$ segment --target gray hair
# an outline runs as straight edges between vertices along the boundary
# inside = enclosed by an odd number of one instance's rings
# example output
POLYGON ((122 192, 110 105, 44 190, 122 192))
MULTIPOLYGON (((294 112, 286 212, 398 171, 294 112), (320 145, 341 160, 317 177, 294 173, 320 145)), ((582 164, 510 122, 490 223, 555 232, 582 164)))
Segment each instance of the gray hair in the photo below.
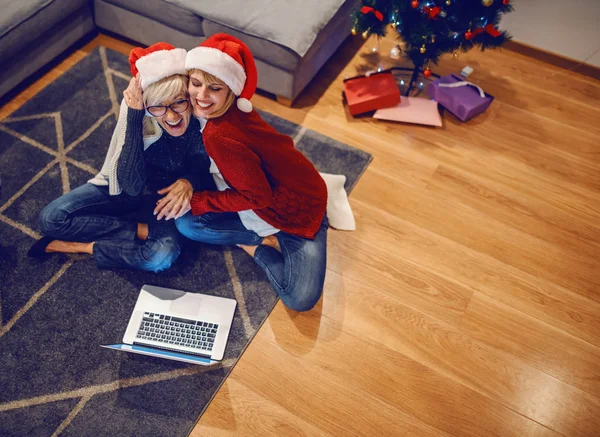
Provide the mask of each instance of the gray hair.
POLYGON ((143 93, 144 104, 147 106, 159 105, 168 100, 172 99, 181 94, 187 95, 187 90, 189 78, 187 76, 176 74, 163 79, 148 86, 148 87, 143 93))

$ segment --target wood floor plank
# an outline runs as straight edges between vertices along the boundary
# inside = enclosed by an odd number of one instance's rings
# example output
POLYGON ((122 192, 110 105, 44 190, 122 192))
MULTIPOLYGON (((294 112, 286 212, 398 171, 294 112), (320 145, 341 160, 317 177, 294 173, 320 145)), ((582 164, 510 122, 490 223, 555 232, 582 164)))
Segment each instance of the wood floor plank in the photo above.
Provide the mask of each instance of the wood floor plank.
POLYGON ((401 187, 391 182, 382 184, 373 177, 365 177, 356 189, 357 193, 370 193, 371 198, 381 204, 381 209, 405 219, 479 252, 493 257, 507 264, 534 275, 545 277, 560 285, 567 287, 590 299, 600 301, 600 276, 598 272, 598 262, 577 253, 569 253, 566 248, 546 243, 524 232, 508 227, 492 217, 487 216, 459 202, 449 200, 430 191, 416 193, 404 192, 400 197, 401 187), (557 259, 561 260, 560 264, 555 263, 557 259))
MULTIPOLYGON (((479 125, 481 130, 486 132, 489 138, 496 140, 503 139, 505 132, 517 134, 522 138, 522 147, 527 148, 533 145, 548 145, 590 159, 596 158, 599 152, 596 147, 597 133, 583 127, 578 128, 573 126, 573 118, 567 118, 561 121, 551 120, 539 116, 521 107, 502 104, 494 116, 494 125, 485 127, 479 125), (501 135, 495 135, 500 129, 505 129, 501 135), (516 130, 515 126, 520 126, 516 130)), ((577 111, 577 116, 582 111, 577 111)))
POLYGON ((527 315, 518 308, 506 306, 479 293, 475 293, 461 321, 460 327, 462 332, 499 350, 505 351, 539 369, 591 395, 600 401, 600 348, 575 338, 561 330, 527 315))
MULTIPOLYGON (((364 240, 369 240, 369 229, 361 228, 356 231, 356 235, 348 235, 344 233, 333 233, 329 237, 330 254, 328 261, 328 270, 347 277, 370 284, 376 284, 393 296, 401 296, 410 306, 447 323, 458 326, 471 297, 472 291, 458 283, 452 281, 421 266, 411 263, 409 259, 399 259, 395 257, 382 256, 379 250, 379 244, 365 244, 364 240)), ((390 237, 385 243, 392 245, 398 239, 411 239, 410 235, 401 231, 389 230, 390 237)), ((377 222, 377 229, 385 228, 386 222, 377 222)))
MULTIPOLYGON (((377 289, 378 283, 371 286, 337 275, 329 275, 326 291, 341 288, 345 290, 344 299, 340 299, 337 293, 330 303, 343 301, 345 308, 341 333, 354 333, 357 337, 375 343, 379 343, 423 365, 450 380, 455 381, 515 411, 565 435, 588 436, 596 430, 600 432, 600 403, 598 398, 584 393, 568 384, 553 377, 520 359, 507 356, 504 352, 487 346, 462 333, 459 329, 433 319, 410 308, 403 298, 397 298, 377 289)), ((322 315, 320 323, 321 327, 325 326, 327 315, 322 315)), ((325 296, 325 307, 329 297, 325 296)))
MULTIPOLYGON (((330 136, 339 141, 377 155, 377 159, 373 160, 369 167, 369 171, 376 171, 385 176, 400 182, 410 188, 417 189, 425 188, 435 170, 439 164, 439 161, 406 148, 390 148, 390 144, 398 143, 397 135, 392 132, 377 139, 373 138, 369 129, 350 135, 346 135, 342 132, 332 132, 330 136)), ((306 123, 307 128, 322 132, 327 131, 327 126, 331 123, 325 118, 319 118, 315 119, 311 117, 306 123)))
MULTIPOLYGON (((381 210, 375 215, 371 204, 351 199, 353 209, 360 227, 355 233, 338 237, 340 242, 360 245, 360 240, 366 240, 378 245, 393 248, 388 251, 384 261, 402 271, 405 261, 432 270, 435 274, 461 284, 472 292, 477 291, 496 300, 561 329, 596 346, 600 346, 600 304, 542 278, 525 273, 490 256, 485 255, 433 232, 381 210), (358 243, 351 242, 356 238, 358 243), (360 231, 362 238, 357 236, 360 231)), ((349 260, 359 259, 357 262, 347 260, 344 273, 358 267, 363 263, 356 250, 337 249, 349 260)), ((435 313, 423 311, 442 320, 451 321, 435 313)), ((380 273, 379 277, 383 282, 388 279, 380 273)), ((364 250, 372 246, 362 245, 359 250, 364 250)), ((335 243, 338 239, 330 236, 330 241, 335 243)), ((377 275, 373 275, 371 281, 377 281, 377 275)))
MULTIPOLYGON (((294 415, 318 428, 336 436, 363 436, 367 435, 390 436, 447 436, 447 434, 417 419, 380 396, 380 390, 366 390, 354 383, 349 384, 357 375, 350 375, 346 372, 339 373, 316 366, 308 360, 315 350, 315 340, 300 333, 288 316, 281 304, 276 312, 284 313, 288 327, 279 325, 272 329, 280 331, 274 334, 267 324, 245 353, 249 359, 239 363, 231 374, 230 378, 244 385, 267 400, 284 408, 294 415), (278 335, 284 343, 283 348, 276 343, 274 335, 278 335), (295 343, 291 353, 286 350, 291 340, 295 343), (291 329, 296 333, 292 338, 287 335, 287 329, 291 329)), ((361 356, 361 351, 351 348, 354 353, 361 356)), ((368 366, 362 369, 367 372, 368 366)), ((342 360, 350 357, 342 356, 342 360)), ((376 363, 372 362, 370 368, 376 363)))
POLYGON ((456 169, 444 166, 439 166, 428 183, 428 189, 459 201, 464 204, 488 215, 517 230, 527 233, 549 243, 564 247, 573 252, 581 252, 588 257, 593 257, 600 249, 600 234, 597 227, 582 220, 575 214, 552 205, 545 201, 545 196, 531 196, 519 191, 510 188, 456 169))
POLYGON ((600 128, 595 120, 600 114, 600 105, 595 104, 592 99, 584 100, 585 110, 582 110, 582 103, 580 99, 571 99, 568 94, 563 96, 543 90, 532 88, 522 80, 516 80, 512 78, 494 79, 490 80, 482 79, 481 86, 491 94, 499 97, 507 108, 521 114, 520 109, 526 108, 527 113, 542 118, 547 122, 565 124, 572 128, 596 134, 600 134, 600 128), (572 117, 573 113, 578 113, 578 117, 572 117), (518 94, 514 92, 515 88, 519 88, 518 94))
MULTIPOLYGON (((260 353, 264 356, 297 356, 298 370, 307 365, 340 382, 351 381, 356 393, 372 393, 389 404, 449 434, 459 436, 519 436, 537 432, 543 435, 559 435, 547 427, 526 418, 500 402, 493 400, 462 384, 445 372, 441 373, 362 334, 360 319, 371 320, 378 316, 390 328, 396 321, 400 326, 392 331, 397 339, 401 330, 405 338, 410 337, 415 349, 428 350, 429 343, 418 346, 429 334, 413 337, 416 332, 436 330, 435 323, 429 326, 425 320, 412 313, 404 319, 400 305, 394 305, 391 298, 379 295, 373 289, 371 294, 347 288, 347 299, 344 323, 334 340, 315 343, 314 339, 300 334, 303 323, 314 324, 306 318, 318 319, 321 329, 329 330, 328 323, 338 323, 316 312, 298 317, 291 323, 285 311, 274 312, 270 318, 274 331, 269 342, 260 342, 260 353), (470 414, 459 413, 463 406, 468 406, 470 414), (356 299, 362 300, 356 307, 356 299), (381 378, 387 382, 381 385, 381 378)), ((559 391, 552 392, 546 387, 544 392, 549 395, 545 403, 539 403, 534 407, 529 401, 528 408, 538 416, 548 413, 559 391)), ((579 424, 574 435, 589 436, 587 432, 594 424, 579 424)), ((443 367, 452 354, 448 353, 437 358, 433 357, 433 362, 441 362, 436 367, 443 367)), ((440 351, 453 341, 444 335, 441 340, 440 351)), ((494 367, 494 363, 482 361, 480 367, 494 367)), ((540 372, 536 372, 548 382, 553 379, 540 372)), ((459 372, 467 374, 470 368, 466 367, 459 372)), ((521 382, 526 382, 530 374, 526 374, 521 382)), ((377 435, 372 432, 363 432, 363 435, 377 435)), ((569 411, 559 419, 568 418, 569 411)), ((469 349, 478 345, 464 345, 469 349)), ((594 411, 588 413, 592 419, 594 411)), ((532 387, 536 381, 530 381, 532 387)))
MULTIPOLYGON (((595 224, 600 217, 600 198, 596 189, 580 179, 577 183, 565 181, 573 181, 576 175, 565 176, 559 171, 548 172, 531 166, 524 160, 510 156, 511 152, 501 151, 501 155, 496 152, 496 156, 486 156, 478 166, 451 157, 443 161, 453 167, 462 169, 468 172, 479 176, 484 179, 494 181, 531 197, 540 197, 546 202, 571 213, 590 224, 595 224)), ((538 159, 536 165, 543 166, 544 158, 538 159)), ((576 163, 571 163, 570 167, 576 167, 576 163)))
POLYGON ((296 437, 309 437, 313 436, 326 437, 334 437, 334 436, 306 421, 302 420, 280 406, 264 398, 233 378, 229 378, 220 390, 219 394, 209 406, 205 416, 207 419, 199 422, 190 435, 190 437, 201 437, 208 436, 213 437, 244 436, 279 437, 283 436, 296 437))

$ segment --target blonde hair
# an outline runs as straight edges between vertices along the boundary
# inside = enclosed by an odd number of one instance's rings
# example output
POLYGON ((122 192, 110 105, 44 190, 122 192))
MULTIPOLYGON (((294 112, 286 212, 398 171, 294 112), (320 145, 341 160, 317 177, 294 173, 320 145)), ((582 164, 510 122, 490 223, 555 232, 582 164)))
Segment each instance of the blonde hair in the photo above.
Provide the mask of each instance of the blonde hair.
MULTIPOLYGON (((189 77, 184 75, 175 74, 162 79, 148 86, 148 87, 143 93, 143 102, 146 107, 163 104, 162 103, 183 94, 187 99, 189 77)), ((150 117, 144 117, 143 126, 143 136, 152 135, 155 133, 155 125, 150 117)))
POLYGON ((228 89, 228 94, 225 102, 223 106, 217 111, 211 114, 210 118, 216 118, 221 116, 227 112, 234 102, 236 97, 232 90, 221 80, 215 76, 202 70, 198 69, 193 69, 189 71, 190 75, 197 72, 201 75, 204 82, 209 85, 213 84, 217 84, 223 86, 228 89))
POLYGON ((189 78, 187 76, 176 74, 162 79, 148 86, 148 87, 143 93, 143 98, 145 106, 151 106, 158 105, 167 100, 172 99, 180 94, 187 95, 187 90, 189 78))

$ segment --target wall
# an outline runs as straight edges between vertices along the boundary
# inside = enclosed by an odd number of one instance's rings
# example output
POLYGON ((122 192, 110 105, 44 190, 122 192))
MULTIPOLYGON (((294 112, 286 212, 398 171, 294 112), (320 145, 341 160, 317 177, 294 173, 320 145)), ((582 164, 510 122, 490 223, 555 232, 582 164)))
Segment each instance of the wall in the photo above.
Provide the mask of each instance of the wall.
MULTIPOLYGON (((600 0, 511 0, 515 10, 511 13, 504 15, 501 22, 500 28, 510 32, 514 40, 522 43, 576 60, 583 61, 589 57, 600 48, 600 0)), ((600 67, 600 53, 596 53, 592 58, 587 60, 588 64, 600 67)))

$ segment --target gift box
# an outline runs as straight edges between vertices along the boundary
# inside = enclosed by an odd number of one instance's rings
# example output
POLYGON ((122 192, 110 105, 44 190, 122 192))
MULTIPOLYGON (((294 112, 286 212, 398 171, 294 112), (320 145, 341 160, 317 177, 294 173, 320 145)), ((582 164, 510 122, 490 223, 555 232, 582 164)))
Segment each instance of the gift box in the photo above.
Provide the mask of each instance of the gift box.
POLYGON ((353 116, 383 108, 396 106, 400 101, 400 91, 392 74, 388 72, 384 73, 375 73, 368 76, 349 79, 344 82, 344 91, 346 99, 350 112, 353 116))
POLYGON ((484 91, 476 85, 466 81, 462 77, 455 75, 448 75, 435 80, 428 85, 428 92, 429 96, 462 121, 466 121, 485 111, 493 101, 494 97, 484 91))
POLYGON ((378 109, 374 114, 373 118, 383 120, 442 127, 442 121, 438 109, 438 103, 430 99, 415 97, 404 97, 400 103, 394 107, 378 109))

